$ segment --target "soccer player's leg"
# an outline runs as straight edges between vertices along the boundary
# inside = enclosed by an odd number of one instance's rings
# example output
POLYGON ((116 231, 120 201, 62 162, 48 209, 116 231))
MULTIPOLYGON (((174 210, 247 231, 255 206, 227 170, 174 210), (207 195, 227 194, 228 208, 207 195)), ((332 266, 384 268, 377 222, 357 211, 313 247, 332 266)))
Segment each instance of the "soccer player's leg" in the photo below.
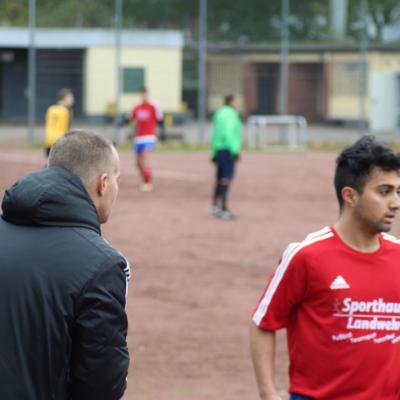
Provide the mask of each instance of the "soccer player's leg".
POLYGON ((234 176, 235 165, 235 161, 231 155, 228 151, 224 151, 223 156, 223 166, 222 177, 220 181, 221 189, 220 187, 221 199, 221 203, 222 203, 221 207, 222 211, 220 217, 227 220, 234 219, 236 216, 228 209, 228 198, 230 186, 234 176))
POLYGON ((211 214, 216 217, 220 217, 219 216, 222 210, 221 207, 221 201, 222 191, 221 180, 223 176, 223 166, 220 161, 219 152, 216 155, 215 160, 216 170, 215 185, 213 195, 213 205, 211 209, 211 214))
POLYGON ((150 155, 151 151, 156 147, 154 142, 143 143, 142 150, 138 159, 138 166, 140 163, 140 169, 143 181, 143 183, 139 189, 143 192, 148 192, 152 191, 153 187, 153 171, 152 166, 150 160, 150 155))
POLYGON ((144 181, 143 166, 144 162, 143 161, 144 155, 143 157, 144 148, 143 143, 135 143, 133 148, 135 155, 136 165, 140 176, 142 180, 143 181, 144 181))
POLYGON ((143 171, 144 179, 145 183, 152 184, 153 180, 153 170, 150 158, 151 158, 151 153, 154 149, 155 147, 155 143, 151 142, 147 143, 146 142, 145 148, 143 152, 143 158, 144 156, 143 163, 143 171))

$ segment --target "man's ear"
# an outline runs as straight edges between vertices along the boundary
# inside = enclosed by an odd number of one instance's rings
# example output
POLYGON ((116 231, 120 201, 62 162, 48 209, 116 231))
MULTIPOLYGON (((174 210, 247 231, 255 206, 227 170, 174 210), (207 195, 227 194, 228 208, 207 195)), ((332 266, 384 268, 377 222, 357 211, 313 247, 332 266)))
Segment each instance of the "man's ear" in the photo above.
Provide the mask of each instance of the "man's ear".
POLYGON ((101 197, 103 196, 107 188, 108 184, 108 174, 106 173, 104 173, 100 175, 97 182, 97 194, 101 197))
POLYGON ((343 201, 348 207, 353 208, 357 203, 359 196, 358 192, 354 189, 350 187, 346 187, 342 188, 341 193, 343 201))

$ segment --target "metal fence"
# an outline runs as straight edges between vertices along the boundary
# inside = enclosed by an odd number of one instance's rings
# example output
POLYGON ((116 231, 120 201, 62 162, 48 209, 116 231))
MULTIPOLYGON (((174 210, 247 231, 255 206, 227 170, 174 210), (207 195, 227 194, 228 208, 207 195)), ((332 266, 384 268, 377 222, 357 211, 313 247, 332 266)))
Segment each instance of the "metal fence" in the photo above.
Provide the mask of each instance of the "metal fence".
MULTIPOLYGON (((113 68, 99 68, 98 85, 112 75, 115 88, 112 99, 107 98, 108 112, 104 106, 105 122, 111 122, 114 115, 126 110, 126 104, 122 102, 124 79, 124 67, 128 62, 123 56, 122 32, 133 28, 158 29, 172 28, 182 30, 185 40, 182 57, 182 77, 177 83, 183 104, 180 113, 195 116, 198 122, 198 141, 205 141, 206 120, 221 104, 222 95, 232 91, 238 95, 242 114, 246 117, 253 115, 301 115, 310 123, 339 124, 356 127, 359 132, 400 129, 400 32, 399 25, 400 5, 394 4, 389 12, 384 8, 388 2, 381 2, 381 10, 367 0, 331 0, 298 2, 283 0, 267 2, 254 1, 256 12, 248 16, 238 2, 223 14, 223 0, 217 3, 200 0, 186 2, 182 13, 178 16, 165 7, 168 1, 153 1, 153 6, 165 11, 156 22, 149 13, 148 21, 142 14, 135 18, 134 2, 127 0, 102 0, 93 10, 84 2, 62 12, 71 13, 59 23, 65 27, 94 28, 98 22, 113 32, 112 46, 113 68), (234 29, 235 22, 243 28, 240 32, 234 29), (68 25, 68 21, 74 21, 74 26, 68 25)), ((20 110, 26 110, 30 140, 33 140, 34 124, 42 121, 47 97, 56 92, 55 82, 73 87, 77 94, 76 117, 88 117, 83 98, 87 93, 85 61, 89 55, 76 49, 66 49, 50 52, 37 47, 37 29, 46 26, 57 26, 57 20, 50 20, 51 14, 44 18, 44 5, 31 0, 25 12, 29 17, 29 44, 25 61, 22 48, 1 47, 0 80, 4 78, 10 52, 14 52, 13 59, 26 64, 26 69, 19 72, 28 76, 24 97, 20 99, 20 110)), ((13 115, 0 98, 0 120, 13 120, 13 115)), ((9 96, 17 82, 1 82, 0 87, 2 96, 9 96)), ((155 67, 160 86, 171 79, 168 71, 155 67)))

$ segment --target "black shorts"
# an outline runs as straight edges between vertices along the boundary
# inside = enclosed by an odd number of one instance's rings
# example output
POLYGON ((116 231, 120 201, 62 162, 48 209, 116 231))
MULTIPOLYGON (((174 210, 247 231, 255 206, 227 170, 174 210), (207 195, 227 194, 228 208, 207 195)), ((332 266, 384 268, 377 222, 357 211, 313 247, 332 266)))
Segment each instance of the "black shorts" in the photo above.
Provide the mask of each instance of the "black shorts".
POLYGON ((221 180, 223 179, 228 180, 232 180, 234 176, 235 168, 235 161, 234 159, 228 150, 221 150, 216 153, 217 176, 217 180, 221 180))

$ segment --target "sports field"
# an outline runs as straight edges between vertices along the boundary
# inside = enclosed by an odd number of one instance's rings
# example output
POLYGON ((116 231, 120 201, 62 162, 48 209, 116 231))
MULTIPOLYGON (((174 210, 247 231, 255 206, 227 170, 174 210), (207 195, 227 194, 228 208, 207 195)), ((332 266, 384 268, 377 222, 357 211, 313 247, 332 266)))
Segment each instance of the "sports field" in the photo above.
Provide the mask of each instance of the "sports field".
MULTIPOLYGON (((127 309, 129 317, 129 345, 132 357, 126 400, 243 400, 258 399, 248 349, 248 329, 251 312, 262 292, 268 276, 275 266, 281 252, 289 241, 300 240, 309 232, 336 221, 337 207, 332 182, 335 153, 279 153, 274 154, 244 153, 240 162, 231 197, 231 209, 241 216, 235 221, 214 220, 208 213, 211 189, 213 182, 213 168, 206 153, 188 153, 166 152, 154 154, 156 180, 155 191, 146 195, 137 190, 139 180, 135 171, 132 156, 129 152, 123 152, 120 194, 110 221, 104 228, 104 237, 126 255, 133 266, 133 278, 131 282, 127 309)), ((0 187, 2 191, 25 173, 41 168, 45 162, 40 150, 2 149, 0 151, 0 187)), ((277 366, 279 387, 285 395, 287 384, 284 336, 280 335, 277 366)))

